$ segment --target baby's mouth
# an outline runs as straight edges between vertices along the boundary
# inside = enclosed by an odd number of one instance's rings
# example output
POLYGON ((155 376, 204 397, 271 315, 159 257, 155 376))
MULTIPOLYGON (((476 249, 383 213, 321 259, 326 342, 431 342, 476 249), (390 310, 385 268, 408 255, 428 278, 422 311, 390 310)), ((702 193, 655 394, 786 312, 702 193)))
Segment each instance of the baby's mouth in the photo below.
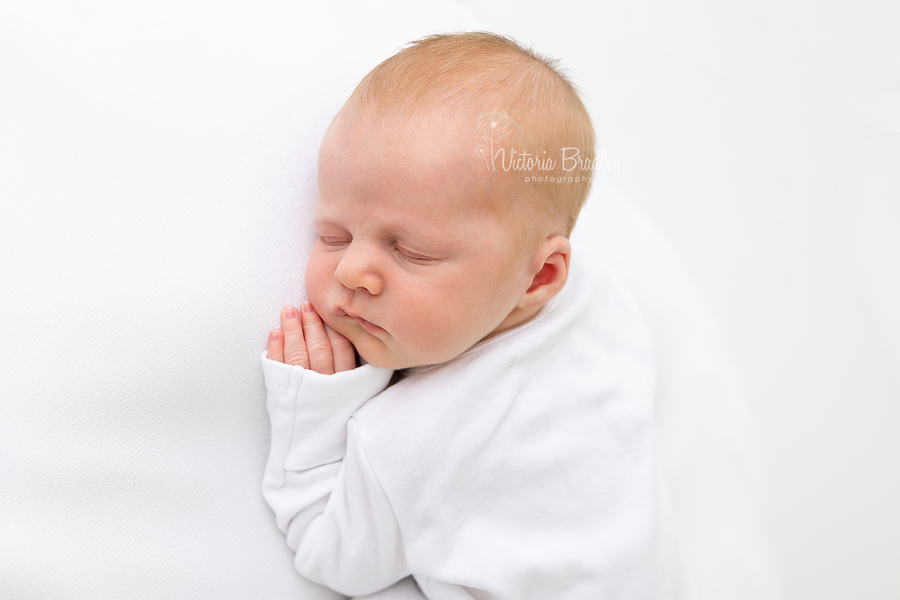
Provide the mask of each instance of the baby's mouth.
POLYGON ((370 333, 374 334, 376 333, 385 331, 383 328, 360 317, 347 312, 338 306, 335 310, 335 314, 339 316, 345 316, 357 320, 364 329, 370 333))

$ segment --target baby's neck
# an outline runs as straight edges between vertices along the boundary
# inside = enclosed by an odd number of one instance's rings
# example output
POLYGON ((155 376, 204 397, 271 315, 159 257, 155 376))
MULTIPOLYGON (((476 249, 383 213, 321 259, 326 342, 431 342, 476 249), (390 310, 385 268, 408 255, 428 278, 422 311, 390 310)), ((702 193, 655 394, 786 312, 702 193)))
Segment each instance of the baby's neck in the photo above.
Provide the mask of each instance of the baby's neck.
POLYGON ((515 308, 500 324, 500 325, 484 338, 480 341, 483 341, 523 324, 532 319, 540 312, 542 306, 533 307, 526 309, 515 308))

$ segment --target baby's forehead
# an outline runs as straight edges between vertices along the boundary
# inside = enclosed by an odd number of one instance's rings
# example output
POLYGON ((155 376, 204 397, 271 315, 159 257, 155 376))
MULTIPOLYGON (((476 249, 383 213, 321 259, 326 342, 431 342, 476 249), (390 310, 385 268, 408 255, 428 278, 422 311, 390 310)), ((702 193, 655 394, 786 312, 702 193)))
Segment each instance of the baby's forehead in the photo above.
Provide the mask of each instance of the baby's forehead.
MULTIPOLYGON (((398 186, 400 177, 406 177, 427 188, 453 192, 453 202, 443 204, 433 217, 437 225, 441 225, 441 213, 448 211, 456 213, 489 211, 508 219, 519 207, 515 201, 518 190, 516 175, 492 163, 489 123, 498 122, 498 127, 493 128, 498 144, 506 142, 511 128, 509 114, 496 111, 462 112, 425 108, 409 111, 402 110, 374 111, 349 104, 338 116, 327 134, 322 156, 329 161, 336 177, 352 176, 344 168, 351 158, 378 172, 379 177, 365 179, 366 185, 398 186)), ((422 197, 424 203, 430 198, 422 197)))
POLYGON ((342 110, 329 129, 322 148, 336 153, 337 159, 350 152, 364 151, 370 158, 370 162, 378 161, 393 162, 398 166, 411 165, 435 169, 443 173, 449 183, 467 184, 475 187, 496 184, 499 169, 492 169, 487 159, 490 152, 490 139, 484 135, 482 124, 477 117, 455 113, 446 109, 421 108, 414 111, 398 110, 382 111, 366 110, 351 105, 342 110))

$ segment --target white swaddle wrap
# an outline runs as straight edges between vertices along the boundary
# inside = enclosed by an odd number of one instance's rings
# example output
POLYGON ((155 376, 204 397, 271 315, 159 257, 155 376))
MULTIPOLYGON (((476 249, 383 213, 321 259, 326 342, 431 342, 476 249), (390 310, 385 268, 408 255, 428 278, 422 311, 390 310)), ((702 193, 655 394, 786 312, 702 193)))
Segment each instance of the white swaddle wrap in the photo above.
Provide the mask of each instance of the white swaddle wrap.
POLYGON ((597 598, 624 600, 654 597, 657 571, 653 429, 655 373, 651 338, 629 292, 613 270, 598 262, 589 273, 574 267, 563 290, 531 320, 476 344, 451 361, 415 370, 386 390, 392 372, 369 365, 330 376, 263 358, 272 430, 272 446, 263 490, 296 557, 297 569, 308 578, 349 594, 371 594, 411 574, 430 600, 527 600, 597 598))

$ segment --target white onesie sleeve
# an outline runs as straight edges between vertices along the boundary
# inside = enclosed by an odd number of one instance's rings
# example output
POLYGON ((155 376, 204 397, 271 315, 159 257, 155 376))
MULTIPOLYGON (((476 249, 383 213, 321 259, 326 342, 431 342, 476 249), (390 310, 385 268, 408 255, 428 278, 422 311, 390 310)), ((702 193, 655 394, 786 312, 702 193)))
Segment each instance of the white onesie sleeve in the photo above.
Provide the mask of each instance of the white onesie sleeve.
POLYGON ((393 371, 368 365, 331 375, 327 375, 269 360, 264 352, 262 360, 267 390, 267 406, 272 428, 271 447, 263 481, 263 495, 275 514, 277 526, 287 537, 288 546, 296 553, 295 566, 301 575, 341 593, 354 596, 374 593, 409 575, 399 527, 390 504, 367 461, 351 416, 362 404, 385 389, 393 371))

